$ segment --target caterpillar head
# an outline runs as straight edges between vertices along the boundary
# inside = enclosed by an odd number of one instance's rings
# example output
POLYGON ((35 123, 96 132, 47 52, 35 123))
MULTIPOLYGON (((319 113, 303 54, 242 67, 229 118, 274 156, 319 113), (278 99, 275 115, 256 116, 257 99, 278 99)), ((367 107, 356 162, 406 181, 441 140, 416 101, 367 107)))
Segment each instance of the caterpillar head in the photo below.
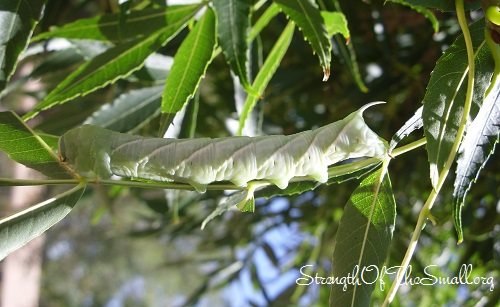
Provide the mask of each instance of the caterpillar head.
POLYGON ((66 163, 81 174, 90 178, 109 178, 111 175, 109 164, 109 154, 106 146, 112 140, 99 140, 99 131, 95 126, 86 125, 81 127, 73 129, 61 136, 58 143, 59 153, 61 161, 66 163), (104 145, 99 145, 99 143, 103 143, 104 145))

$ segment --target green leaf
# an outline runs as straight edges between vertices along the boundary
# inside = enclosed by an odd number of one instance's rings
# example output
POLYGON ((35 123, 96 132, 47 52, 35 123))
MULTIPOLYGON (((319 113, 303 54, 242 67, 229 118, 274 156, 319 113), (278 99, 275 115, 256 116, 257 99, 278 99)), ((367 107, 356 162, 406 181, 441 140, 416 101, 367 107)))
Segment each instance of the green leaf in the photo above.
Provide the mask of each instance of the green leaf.
MULTIPOLYGON (((264 90, 279 66, 289 46, 293 36, 294 28, 295 28, 293 22, 289 22, 288 24, 276 42, 257 75, 251 87, 262 97, 264 90)), ((242 113, 240 116, 239 125, 237 135, 241 135, 246 120, 251 113, 259 97, 253 95, 249 95, 246 100, 242 113)))
POLYGON ((25 85, 28 80, 40 78, 49 74, 53 74, 61 70, 66 70, 73 65, 83 62, 82 54, 79 54, 75 48, 68 48, 56 51, 49 55, 28 75, 21 76, 14 81, 9 82, 2 93, 0 95, 0 99, 4 97, 8 94, 16 90, 25 85))
POLYGON ((226 198, 222 199, 221 201, 214 210, 214 211, 207 216, 202 223, 201 227, 202 231, 208 222, 209 222, 216 217, 229 210, 233 208, 238 204, 245 201, 246 198, 248 193, 248 189, 243 191, 239 191, 232 194, 226 198))
POLYGON ((237 204, 237 208, 242 212, 254 212, 255 210, 255 200, 252 196, 251 198, 247 198, 245 199, 241 202, 237 204))
POLYGON ((4 151, 11 159, 28 167, 34 169, 51 178, 60 179, 67 179, 72 178, 65 167, 63 167, 58 157, 44 141, 27 126, 24 123, 14 112, 0 112, 0 150, 4 151))
POLYGON ((331 43, 322 17, 319 10, 314 1, 310 0, 274 0, 285 14, 294 22, 295 22, 303 34, 305 39, 309 41, 314 52, 318 57, 324 74, 323 81, 327 81, 330 74, 331 50, 331 43))
POLYGON ((351 196, 344 210, 336 236, 336 242, 333 255, 333 278, 353 278, 353 283, 346 283, 346 290, 341 283, 333 284, 330 296, 330 306, 370 306, 370 297, 376 285, 377 278, 384 262, 387 256, 395 225, 396 206, 389 177, 385 172, 385 168, 383 167, 365 179, 361 183, 351 196), (360 284, 353 284, 358 280, 360 284), (375 283, 370 284, 371 280, 375 283), (354 273, 359 270, 358 274, 354 273))
POLYGON ((100 110, 97 111, 88 119, 84 123, 98 126, 118 132, 127 132, 136 130, 148 122, 160 113, 161 103, 161 98, 163 91, 163 86, 158 86, 154 87, 133 90, 121 95, 111 103, 103 105, 100 110))
MULTIPOLYGON (((347 20, 345 20, 345 17, 333 17, 336 18, 340 18, 344 19, 344 20, 336 21, 327 16, 329 12, 322 12, 323 17, 325 20, 325 24, 330 35, 332 35, 336 28, 340 26, 341 32, 346 31, 347 35, 343 35, 345 39, 344 41, 339 35, 334 35, 332 39, 336 44, 335 52, 337 56, 341 57, 344 61, 353 77, 355 82, 359 89, 361 91, 365 93, 369 91, 363 81, 362 77, 360 73, 359 68, 356 57, 356 53, 354 49, 353 44, 350 44, 350 35, 348 29, 347 20), (344 26, 347 30, 343 30, 344 26)), ((335 10, 334 14, 343 14, 340 5, 337 0, 332 0, 331 3, 335 10)))
POLYGON ((214 8, 217 14, 218 22, 217 31, 219 39, 219 44, 222 49, 226 59, 230 66, 232 71, 237 75, 242 85, 247 91, 251 91, 249 82, 247 69, 248 33, 250 26, 251 0, 213 0, 214 8))
POLYGON ((80 184, 72 189, 57 196, 6 218, 0 220, 0 260, 4 258, 10 253, 21 247, 47 230, 66 216, 73 208, 81 197, 85 189, 85 184, 80 184))
POLYGON ((254 40, 257 36, 269 23, 279 12, 279 7, 274 3, 272 3, 262 14, 252 27, 248 36, 248 43, 249 43, 254 40))
POLYGON ((9 0, 0 2, 0 86, 0 93, 4 89, 8 81, 12 75, 17 65, 19 56, 26 48, 30 37, 34 28, 40 19, 45 1, 41 0, 21 1, 23 0, 9 0))
MULTIPOLYGON (((401 5, 407 6, 416 11, 424 15, 431 23, 433 27, 434 31, 436 34, 439 30, 439 22, 433 12, 428 9, 424 7, 419 5, 415 5, 405 0, 389 0, 389 1, 397 3, 401 5)), ((454 9, 454 2, 453 4, 453 11, 454 9)))
MULTIPOLYGON (((424 105, 422 114, 425 134, 427 141, 427 149, 430 165, 430 173, 431 181, 434 187, 452 148, 461 119, 467 85, 466 78, 468 70, 467 54, 464 39, 461 35, 443 54, 438 61, 430 79, 424 99, 424 105)), ((478 106, 482 104, 484 94, 490 82, 494 67, 490 52, 485 42, 484 35, 484 18, 477 21, 469 27, 471 34, 476 65, 482 69, 476 69, 473 105, 478 111, 478 106)))
POLYGON ((350 33, 348 27, 347 20, 344 14, 339 12, 335 12, 321 11, 321 16, 323 17, 327 31, 328 35, 332 36, 339 33, 343 35, 348 42, 350 39, 350 33))
POLYGON ((472 185, 478 177, 480 172, 485 165, 489 158, 494 152, 496 144, 500 139, 500 106, 498 103, 500 100, 500 81, 496 85, 486 98, 477 116, 471 124, 461 145, 456 172, 454 195, 455 200, 454 205, 454 217, 455 227, 458 234, 458 240, 459 244, 463 240, 463 236, 461 216, 461 211, 465 201, 465 198, 472 185))
POLYGON ((147 57, 169 41, 183 28, 196 12, 195 10, 185 11, 185 15, 175 15, 180 19, 174 20, 168 20, 171 22, 168 26, 161 28, 156 32, 151 35, 120 44, 108 50, 82 65, 57 86, 53 91, 49 93, 41 103, 23 117, 25 120, 33 117, 41 111, 49 108, 57 104, 61 104, 76 97, 85 95, 127 76, 142 66, 147 57))
POLYGON ((207 68, 212 58, 212 55, 216 45, 216 27, 217 22, 216 17, 212 9, 208 8, 202 18, 198 21, 193 29, 182 43, 177 52, 174 58, 174 62, 166 82, 162 100, 162 112, 164 115, 162 119, 162 132, 166 131, 174 114, 183 108, 188 101, 194 94, 201 80, 204 76, 207 68))
MULTIPOLYGON (((438 9, 442 11, 455 11, 455 0, 403 0, 406 2, 415 6, 425 7, 438 9)), ((471 2, 465 1, 465 8, 468 10, 474 10, 480 8, 480 1, 475 1, 471 2)), ((400 3, 401 0, 393 1, 393 2, 400 3)))
POLYGON ((194 11, 198 11, 203 4, 193 4, 195 5, 171 6, 166 8, 150 9, 145 9, 137 11, 132 11, 127 16, 126 21, 123 25, 122 33, 120 36, 120 19, 121 13, 116 13, 88 19, 81 19, 77 21, 38 35, 33 37, 32 41, 36 41, 56 37, 72 39, 86 39, 108 41, 117 43, 139 37, 148 36, 156 32, 160 29, 167 27, 177 20, 183 19, 185 15, 189 15, 194 11))

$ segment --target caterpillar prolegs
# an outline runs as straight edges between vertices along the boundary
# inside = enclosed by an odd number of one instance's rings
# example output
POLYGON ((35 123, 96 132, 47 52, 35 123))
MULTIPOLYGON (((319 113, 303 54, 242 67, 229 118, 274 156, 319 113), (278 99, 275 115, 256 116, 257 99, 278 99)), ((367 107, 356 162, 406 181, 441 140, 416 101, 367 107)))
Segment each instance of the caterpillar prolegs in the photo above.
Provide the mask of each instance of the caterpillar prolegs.
POLYGON ((208 184, 218 181, 229 181, 240 187, 245 187, 249 181, 266 180, 283 189, 287 187, 290 180, 295 177, 304 177, 324 183, 328 180, 328 166, 350 158, 369 157, 384 158, 387 153, 387 143, 370 129, 365 123, 362 116, 363 111, 369 107, 380 102, 375 102, 365 106, 341 120, 319 128, 290 135, 276 135, 253 137, 246 136, 217 138, 177 139, 148 138, 115 132, 95 126, 87 125, 70 130, 59 139, 59 151, 61 158, 82 175, 97 179, 107 179, 114 175, 131 178, 188 183, 200 192, 204 192, 208 184))

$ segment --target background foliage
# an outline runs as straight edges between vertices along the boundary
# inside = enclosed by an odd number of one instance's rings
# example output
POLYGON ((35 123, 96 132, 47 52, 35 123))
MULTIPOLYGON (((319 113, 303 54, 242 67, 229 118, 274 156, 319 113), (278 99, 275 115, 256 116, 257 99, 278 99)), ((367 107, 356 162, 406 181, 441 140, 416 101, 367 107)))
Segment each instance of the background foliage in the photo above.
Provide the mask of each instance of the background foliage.
MULTIPOLYGON (((289 134, 337 121, 368 102, 381 100, 388 103, 369 109, 364 116, 372 129, 387 140, 411 118, 424 100, 437 100, 426 95, 439 57, 461 34, 451 1, 364 2, 355 1, 213 1, 209 10, 202 13, 207 3, 181 7, 180 11, 166 11, 161 1, 80 1, 38 0, 27 5, 22 1, 0 1, 2 11, 15 13, 35 29, 22 28, 5 51, 0 108, 22 114, 36 131, 58 136, 84 122, 119 131, 155 136, 173 121, 179 137, 219 137, 236 133, 245 122, 245 134, 289 134), (313 17, 321 10, 338 13, 335 26, 348 22, 348 27, 318 29, 316 24, 290 23, 292 8, 303 3, 313 17), (237 3, 242 17, 258 6, 249 19, 217 15, 229 3, 237 3), (29 96, 37 102, 36 106, 22 109, 19 102, 29 96), (313 34, 325 30, 331 37, 331 54, 328 40, 313 34), (432 11, 412 9, 409 4, 438 8, 432 11), (183 117, 173 117, 189 101, 183 117), (252 24, 252 31, 230 32, 252 24), (329 66, 331 76, 327 82, 321 82, 329 66), (142 18, 149 18, 146 26, 136 26, 142 18), (25 53, 23 44, 32 38, 25 53), (236 44, 225 47, 229 39, 236 44), (99 25, 99 32, 89 31, 99 25)), ((301 267, 308 264, 311 274, 330 276, 335 242, 344 208, 362 179, 322 186, 298 195, 256 200, 255 213, 227 212, 200 229, 203 220, 211 213, 224 193, 212 190, 204 194, 177 190, 154 190, 92 184, 85 192, 75 187, 75 192, 84 194, 72 213, 47 232, 40 305, 190 305, 197 302, 201 305, 327 305, 331 288, 323 285, 297 286, 301 267)), ((498 280, 499 240, 498 215, 500 170, 495 153, 466 197, 463 215, 464 242, 460 245, 454 227, 454 175, 450 173, 432 210, 438 224, 425 227, 411 265, 418 276, 427 265, 437 265, 440 276, 456 276, 464 263, 474 265, 473 276, 493 276, 498 280)), ((400 265, 422 206, 432 188, 426 149, 418 148, 391 161, 392 188, 397 205, 396 222, 386 266, 400 265)), ((393 306, 494 304, 500 297, 499 287, 446 285, 401 287, 393 306)), ((370 302, 380 306, 389 288, 389 278, 385 289, 376 288, 370 302)), ((471 22, 482 18, 477 1, 468 5, 471 22)), ((478 51, 488 52, 481 35, 472 33, 478 51)), ((479 76, 493 75, 491 58, 485 68, 478 65, 479 76)), ((421 129, 401 141, 406 144, 424 137, 421 129)), ((2 160, 1 177, 10 178, 6 157, 2 160)), ((7 200, 1 199, 2 216, 8 216, 7 200)), ((49 190, 52 196, 67 190, 58 186, 49 190)), ((450 62, 466 65, 466 58, 450 62)), ((471 111, 476 114, 480 108, 477 102, 471 111)), ((481 19, 475 26, 485 25, 481 19)))

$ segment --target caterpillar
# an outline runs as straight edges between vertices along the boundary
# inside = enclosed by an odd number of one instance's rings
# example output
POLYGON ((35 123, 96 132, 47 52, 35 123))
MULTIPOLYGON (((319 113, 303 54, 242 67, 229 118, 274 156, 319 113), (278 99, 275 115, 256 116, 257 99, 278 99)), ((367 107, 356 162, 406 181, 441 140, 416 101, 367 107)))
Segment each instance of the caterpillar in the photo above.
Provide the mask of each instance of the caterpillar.
POLYGON ((362 114, 365 109, 380 102, 375 102, 365 106, 343 119, 314 130, 310 130, 291 135, 276 135, 253 137, 240 136, 236 137, 182 139, 150 138, 119 133, 90 125, 85 125, 68 131, 59 139, 59 154, 62 160, 82 176, 98 179, 108 179, 113 175, 130 178, 136 178, 159 181, 188 183, 200 192, 205 192, 208 184, 218 181, 228 181, 239 187, 246 187, 249 181, 265 180, 283 189, 287 187, 290 180, 295 177, 302 177, 324 183, 328 180, 328 166, 350 158, 367 157, 374 157, 382 159, 387 155, 387 143, 369 128, 363 120, 362 114))

